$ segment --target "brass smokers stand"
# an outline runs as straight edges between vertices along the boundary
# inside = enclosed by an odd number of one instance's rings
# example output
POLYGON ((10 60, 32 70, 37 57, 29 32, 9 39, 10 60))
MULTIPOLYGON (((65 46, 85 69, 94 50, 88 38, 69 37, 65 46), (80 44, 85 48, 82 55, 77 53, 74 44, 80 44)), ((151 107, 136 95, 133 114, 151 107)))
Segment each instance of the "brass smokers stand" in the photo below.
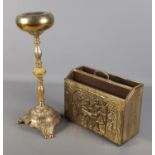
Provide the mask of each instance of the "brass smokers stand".
POLYGON ((32 109, 23 117, 19 119, 18 119, 17 123, 20 124, 25 124, 30 126, 36 128, 41 131, 45 138, 52 138, 55 125, 59 123, 60 119, 60 115, 52 108, 45 104, 44 93, 43 81, 43 77, 47 71, 43 68, 41 58, 42 54, 41 50, 39 46, 40 44, 39 37, 42 32, 52 26, 54 22, 54 18, 52 14, 47 12, 32 12, 30 13, 25 13, 18 16, 17 16, 16 20, 16 24, 17 24, 19 28, 30 33, 30 34, 34 36, 34 41, 35 49, 34 54, 35 52, 35 67, 33 71, 33 72, 37 79, 38 86, 37 91, 38 89, 38 105, 32 109))

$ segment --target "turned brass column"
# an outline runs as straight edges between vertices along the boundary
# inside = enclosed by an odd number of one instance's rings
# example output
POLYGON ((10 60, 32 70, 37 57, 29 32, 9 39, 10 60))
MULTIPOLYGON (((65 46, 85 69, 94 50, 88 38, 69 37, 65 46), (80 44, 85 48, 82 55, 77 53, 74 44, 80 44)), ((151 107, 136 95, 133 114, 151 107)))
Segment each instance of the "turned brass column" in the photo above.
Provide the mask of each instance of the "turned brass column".
POLYGON ((26 124, 32 127, 36 128, 41 131, 45 138, 52 138, 54 135, 54 130, 55 126, 59 123, 60 119, 61 118, 59 113, 45 103, 44 90, 43 82, 43 78, 46 72, 42 65, 41 56, 42 58, 42 53, 40 47, 40 42, 39 37, 41 33, 52 26, 54 22, 54 18, 52 14, 47 12, 32 12, 28 13, 24 13, 16 17, 16 25, 17 23, 18 27, 24 31, 29 32, 34 38, 34 44, 35 48, 34 52, 35 58, 35 67, 33 71, 33 73, 37 79, 37 83, 38 101, 38 105, 33 108, 24 116, 17 121, 18 124, 26 124))
POLYGON ((35 67, 33 71, 33 72, 37 79, 38 89, 37 87, 38 95, 38 101, 40 106, 44 106, 45 102, 44 93, 43 78, 44 74, 45 76, 46 70, 43 68, 41 58, 42 57, 42 53, 40 47, 40 45, 39 36, 35 35, 34 38, 35 52, 34 50, 35 58, 35 67))

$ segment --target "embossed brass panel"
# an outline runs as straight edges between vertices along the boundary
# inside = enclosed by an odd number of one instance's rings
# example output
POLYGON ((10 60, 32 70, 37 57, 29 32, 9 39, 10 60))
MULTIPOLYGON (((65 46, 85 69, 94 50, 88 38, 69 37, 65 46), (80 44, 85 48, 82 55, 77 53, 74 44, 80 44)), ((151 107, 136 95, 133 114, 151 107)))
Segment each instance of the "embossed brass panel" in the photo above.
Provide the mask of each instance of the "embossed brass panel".
POLYGON ((139 130, 140 115, 142 98, 143 90, 143 84, 124 79, 117 76, 99 71, 86 67, 80 67, 72 70, 68 76, 64 79, 65 87, 65 116, 70 120, 103 136, 117 144, 122 144, 129 139, 135 135, 139 130))

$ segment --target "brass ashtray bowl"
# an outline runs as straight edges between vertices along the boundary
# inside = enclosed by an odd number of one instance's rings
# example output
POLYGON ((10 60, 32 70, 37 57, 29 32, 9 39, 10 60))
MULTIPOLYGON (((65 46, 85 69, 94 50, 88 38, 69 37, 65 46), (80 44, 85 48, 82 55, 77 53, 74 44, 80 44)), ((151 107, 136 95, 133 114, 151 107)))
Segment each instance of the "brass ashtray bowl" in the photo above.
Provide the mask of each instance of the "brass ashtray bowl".
POLYGON ((18 27, 24 31, 29 32, 29 33, 34 35, 42 33, 43 31, 51 27, 54 23, 54 17, 51 13, 47 12, 27 12, 29 13, 24 13, 17 16, 16 19, 16 23, 18 26, 18 27))

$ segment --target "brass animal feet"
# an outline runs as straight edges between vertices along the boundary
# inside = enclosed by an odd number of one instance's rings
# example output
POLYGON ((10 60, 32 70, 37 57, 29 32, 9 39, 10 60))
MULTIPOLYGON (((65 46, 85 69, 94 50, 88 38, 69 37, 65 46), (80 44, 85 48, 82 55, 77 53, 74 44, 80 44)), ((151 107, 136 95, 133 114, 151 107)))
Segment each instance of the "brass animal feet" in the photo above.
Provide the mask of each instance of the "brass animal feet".
POLYGON ((58 113, 50 107, 46 105, 41 105, 43 106, 38 105, 32 109, 23 117, 19 119, 18 119, 17 123, 20 124, 25 124, 30 126, 31 127, 38 129, 43 135, 45 139, 49 139, 54 137, 54 129, 56 125, 60 122, 61 117, 59 113, 58 113))

